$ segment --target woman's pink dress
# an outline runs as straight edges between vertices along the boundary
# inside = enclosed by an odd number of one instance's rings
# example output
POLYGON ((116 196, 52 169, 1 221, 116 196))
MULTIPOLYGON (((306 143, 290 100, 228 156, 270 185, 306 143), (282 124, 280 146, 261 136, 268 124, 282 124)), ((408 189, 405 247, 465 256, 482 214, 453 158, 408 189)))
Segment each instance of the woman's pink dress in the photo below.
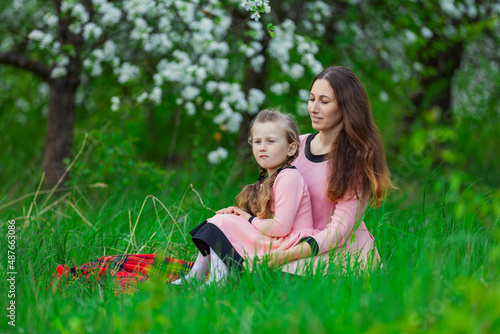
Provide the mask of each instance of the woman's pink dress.
POLYGON ((307 240, 315 252, 319 255, 291 262, 283 266, 283 271, 294 273, 300 273, 311 268, 315 271, 319 263, 327 264, 333 261, 343 266, 350 262, 351 266, 360 264, 364 267, 378 265, 380 259, 372 235, 367 229, 362 219, 363 213, 367 204, 367 198, 355 198, 331 202, 326 196, 329 167, 327 161, 323 161, 325 156, 312 154, 310 149, 311 141, 318 133, 300 136, 301 145, 298 158, 293 163, 302 176, 306 183, 311 197, 313 220, 315 229, 321 231, 307 240))
POLYGON ((310 196, 305 181, 295 167, 291 167, 279 171, 272 188, 274 203, 271 208, 274 213, 274 223, 272 231, 266 233, 262 232, 265 219, 254 218, 251 223, 246 219, 230 214, 218 214, 199 225, 190 232, 196 245, 204 255, 208 255, 210 248, 214 249, 222 260, 230 267, 240 267, 244 260, 251 260, 256 256, 260 256, 274 250, 285 250, 301 242, 301 240, 314 234, 310 196))

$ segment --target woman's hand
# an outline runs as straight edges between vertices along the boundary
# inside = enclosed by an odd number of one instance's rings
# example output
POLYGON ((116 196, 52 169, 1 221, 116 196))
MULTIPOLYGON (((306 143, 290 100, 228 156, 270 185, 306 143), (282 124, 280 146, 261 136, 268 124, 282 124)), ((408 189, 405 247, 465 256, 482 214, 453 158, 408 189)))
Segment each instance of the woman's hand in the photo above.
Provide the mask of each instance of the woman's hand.
POLYGON ((272 251, 262 257, 257 257, 252 261, 245 261, 242 265, 250 271, 248 272, 254 272, 254 266, 258 266, 264 263, 272 270, 274 270, 286 262, 285 260, 286 256, 286 251, 272 251))
POLYGON ((268 253, 261 258, 255 258, 253 262, 249 261, 244 262, 243 266, 251 272, 255 269, 252 267, 256 264, 266 264, 272 271, 279 267, 292 261, 308 257, 312 255, 312 250, 310 246, 307 242, 303 242, 286 250, 278 250, 272 251, 268 253))

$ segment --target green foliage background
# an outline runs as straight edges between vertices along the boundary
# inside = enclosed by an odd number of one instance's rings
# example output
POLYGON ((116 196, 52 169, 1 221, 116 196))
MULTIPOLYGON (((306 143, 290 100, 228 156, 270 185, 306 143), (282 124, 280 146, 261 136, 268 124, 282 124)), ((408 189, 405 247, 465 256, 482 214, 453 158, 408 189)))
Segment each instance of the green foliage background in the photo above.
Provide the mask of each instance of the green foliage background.
MULTIPOLYGON (((158 253, 177 258, 194 259, 195 251, 186 232, 213 214, 212 210, 231 205, 236 194, 257 176, 257 165, 238 148, 238 137, 214 125, 208 114, 183 115, 174 102, 177 97, 167 92, 160 106, 125 104, 117 113, 109 110, 110 97, 123 93, 110 73, 80 87, 74 139, 74 156, 86 141, 64 190, 52 196, 43 190, 34 197, 41 178, 47 109, 47 86, 28 73, 0 65, 1 86, 0 95, 0 199, 1 243, 6 246, 7 220, 17 220, 17 328, 11 328, 1 319, 0 331, 37 332, 253 332, 328 332, 413 333, 417 332, 494 333, 500 329, 500 229, 500 178, 497 153, 500 146, 499 100, 500 74, 489 56, 487 27, 494 22, 463 22, 467 33, 463 59, 452 80, 452 121, 443 121, 443 111, 432 103, 434 95, 441 94, 440 82, 423 87, 421 77, 436 75, 434 68, 424 68, 422 74, 411 73, 405 80, 394 80, 394 71, 384 62, 401 61, 400 55, 391 53, 386 61, 369 54, 348 30, 316 41, 320 48, 319 59, 324 66, 343 65, 353 68, 367 89, 376 121, 386 145, 388 162, 396 188, 381 208, 368 211, 365 223, 374 234, 384 267, 360 277, 333 270, 326 276, 286 278, 262 269, 256 274, 231 279, 226 287, 172 289, 158 279, 146 284, 138 294, 114 297, 111 289, 97 290, 73 288, 60 295, 45 291, 57 264, 78 265, 105 254, 129 252, 158 253), (228 147, 229 157, 219 165, 210 165, 205 156, 219 146, 228 147), (424 103, 417 108, 413 98, 424 90, 424 103), (407 115, 417 115, 409 128, 404 121, 407 115), (156 196, 168 211, 148 195, 156 196)), ((296 114, 296 97, 300 89, 308 89, 314 73, 308 73, 283 96, 275 96, 268 87, 283 79, 273 63, 267 65, 265 107, 275 107, 296 114)), ((413 13, 438 34, 441 28, 439 14, 430 21, 428 11, 410 8, 408 13, 400 13, 379 38, 388 41, 399 36, 404 28, 418 29, 413 13)), ((423 39, 403 49, 409 64, 449 48, 451 42, 441 37, 427 43, 423 39)), ((308 116, 297 116, 302 134, 312 132, 308 116)), ((378 13, 374 6, 372 12, 346 11, 347 16, 364 23, 362 15, 378 13)), ((8 253, 2 245, 0 252, 3 269, 8 253)), ((8 291, 5 274, 0 274, 2 291, 8 291)), ((201 101, 212 100, 212 96, 200 96, 201 101)))

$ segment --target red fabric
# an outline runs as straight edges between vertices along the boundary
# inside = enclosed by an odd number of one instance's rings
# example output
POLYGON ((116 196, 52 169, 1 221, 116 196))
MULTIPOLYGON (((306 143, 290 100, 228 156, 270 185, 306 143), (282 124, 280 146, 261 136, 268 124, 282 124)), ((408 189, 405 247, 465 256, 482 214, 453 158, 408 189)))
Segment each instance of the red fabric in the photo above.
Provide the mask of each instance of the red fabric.
POLYGON ((68 268, 68 265, 58 265, 54 274, 52 283, 48 286, 47 290, 57 291, 63 286, 69 287, 79 282, 93 290, 97 284, 102 285, 104 278, 107 283, 115 284, 115 294, 126 293, 132 293, 137 291, 137 285, 148 280, 153 276, 159 276, 164 278, 167 283, 177 279, 191 269, 193 262, 165 257, 162 261, 158 261, 156 254, 127 254, 125 255, 118 255, 104 256, 79 266, 68 268))

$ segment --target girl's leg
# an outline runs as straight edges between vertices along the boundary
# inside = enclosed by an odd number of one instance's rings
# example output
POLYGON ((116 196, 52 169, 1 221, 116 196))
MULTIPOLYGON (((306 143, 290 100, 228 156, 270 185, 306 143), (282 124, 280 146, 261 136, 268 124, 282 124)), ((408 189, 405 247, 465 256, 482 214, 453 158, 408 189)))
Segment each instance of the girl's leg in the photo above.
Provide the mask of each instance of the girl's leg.
POLYGON ((210 248, 210 256, 211 266, 209 279, 207 283, 208 285, 213 284, 226 281, 228 274, 228 269, 226 265, 218 256, 213 249, 210 248))
POLYGON ((185 276, 170 283, 176 285, 181 285, 183 280, 192 280, 192 279, 200 281, 205 280, 206 276, 208 272, 208 267, 210 259, 210 255, 204 256, 199 252, 196 260, 190 272, 185 276))

